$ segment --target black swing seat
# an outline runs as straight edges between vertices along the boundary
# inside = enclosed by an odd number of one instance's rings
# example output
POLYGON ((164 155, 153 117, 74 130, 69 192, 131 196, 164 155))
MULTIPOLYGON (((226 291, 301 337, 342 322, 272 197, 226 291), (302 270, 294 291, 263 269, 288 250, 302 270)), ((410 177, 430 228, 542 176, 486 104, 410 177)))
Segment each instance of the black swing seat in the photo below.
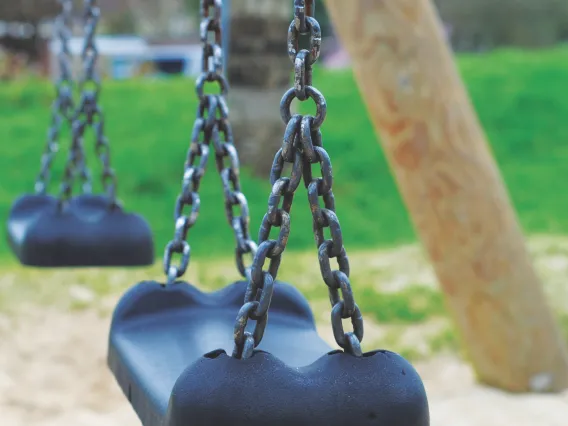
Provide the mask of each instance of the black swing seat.
POLYGON ((251 359, 237 360, 226 355, 233 348, 233 328, 237 313, 243 302, 246 282, 237 282, 215 293, 203 293, 186 283, 180 282, 167 286, 148 281, 134 286, 121 299, 113 315, 109 341, 109 366, 144 426, 224 426, 335 425, 429 426, 427 401, 421 380, 411 365, 398 355, 388 352, 379 352, 356 358, 338 351, 330 352, 329 346, 318 336, 312 312, 305 298, 292 286, 277 281, 264 339, 251 359))
POLYGON ((28 266, 45 267, 143 266, 154 263, 154 252, 152 232, 146 221, 139 215, 125 213, 120 206, 111 205, 106 197, 99 195, 83 195, 72 198, 68 205, 61 208, 56 198, 48 195, 24 195, 15 202, 9 214, 7 226, 8 241, 13 251, 21 263, 28 266))

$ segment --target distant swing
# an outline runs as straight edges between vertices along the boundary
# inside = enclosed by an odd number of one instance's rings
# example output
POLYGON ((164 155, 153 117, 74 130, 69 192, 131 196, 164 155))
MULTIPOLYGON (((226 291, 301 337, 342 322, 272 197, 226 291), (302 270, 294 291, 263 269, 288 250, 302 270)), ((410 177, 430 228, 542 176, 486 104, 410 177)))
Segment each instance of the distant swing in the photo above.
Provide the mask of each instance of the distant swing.
POLYGON ((153 238, 149 226, 142 217, 124 212, 116 196, 116 177, 110 163, 110 145, 105 135, 104 116, 98 104, 101 86, 100 79, 96 70, 98 54, 95 42, 95 33, 100 13, 95 0, 85 0, 85 37, 82 55, 84 74, 79 84, 81 95, 77 108, 73 98, 74 85, 70 57, 69 41, 71 34, 73 0, 59 0, 63 10, 56 22, 55 33, 60 42, 59 63, 59 77, 56 84, 57 96, 52 107, 52 121, 45 150, 41 163, 41 170, 35 186, 35 194, 21 196, 13 205, 9 214, 7 226, 8 240, 12 250, 23 265, 43 267, 98 266, 130 266, 149 265, 154 262, 153 238), (48 195, 51 166, 60 146, 60 131, 65 123, 72 128, 72 141, 60 191, 58 196, 48 195), (99 195, 92 194, 91 176, 86 164, 83 142, 88 129, 93 131, 96 141, 95 148, 102 165, 102 178, 105 194, 99 195), (73 186, 79 177, 82 183, 83 194, 73 197, 73 186))

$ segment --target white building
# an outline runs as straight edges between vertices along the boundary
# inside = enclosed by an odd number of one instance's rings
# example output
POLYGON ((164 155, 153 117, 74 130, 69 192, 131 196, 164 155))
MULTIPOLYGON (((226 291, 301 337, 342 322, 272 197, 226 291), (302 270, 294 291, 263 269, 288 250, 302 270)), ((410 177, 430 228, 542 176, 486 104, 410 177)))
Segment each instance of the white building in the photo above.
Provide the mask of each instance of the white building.
MULTIPOLYGON (((107 77, 115 79, 125 79, 140 76, 151 76, 167 74, 180 74, 188 76, 193 76, 198 74, 200 70, 201 46, 193 43, 159 44, 151 44, 141 37, 135 36, 110 36, 102 35, 97 37, 96 44, 99 54, 98 68, 101 75, 107 77)), ((70 39, 70 49, 73 56, 74 71, 76 76, 82 71, 80 57, 84 41, 80 36, 70 39)), ((60 44, 58 40, 52 40, 49 45, 51 74, 54 78, 58 72, 58 65, 57 56, 60 50, 60 44)))

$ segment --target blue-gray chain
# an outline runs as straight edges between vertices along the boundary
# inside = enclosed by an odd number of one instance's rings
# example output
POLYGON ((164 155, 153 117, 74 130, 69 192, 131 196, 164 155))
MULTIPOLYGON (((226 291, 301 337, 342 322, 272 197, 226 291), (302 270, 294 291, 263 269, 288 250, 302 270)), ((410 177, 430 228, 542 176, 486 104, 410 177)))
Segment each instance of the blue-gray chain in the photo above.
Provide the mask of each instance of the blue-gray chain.
POLYGON ((295 192, 303 179, 306 188, 313 218, 313 229, 316 242, 321 273, 324 281, 328 287, 330 301, 332 306, 331 319, 334 337, 338 345, 351 355, 362 356, 363 321, 361 313, 355 302, 349 279, 349 261, 344 247, 341 229, 335 210, 335 202, 332 188, 333 178, 331 161, 322 144, 322 135, 320 128, 325 119, 327 106, 324 96, 312 85, 312 67, 320 55, 321 41, 321 31, 319 23, 314 17, 315 2, 311 0, 294 0, 294 18, 288 30, 288 54, 294 65, 294 87, 287 91, 281 100, 280 111, 286 128, 281 149, 275 155, 270 180, 273 186, 268 202, 268 209, 260 227, 257 251, 253 261, 251 274, 243 305, 238 314, 234 329, 235 345, 233 352, 234 358, 249 358, 261 341, 265 329, 277 274, 290 232, 290 212, 295 192), (316 103, 316 116, 292 114, 290 109, 292 101, 297 98, 300 102, 310 98, 316 103), (343 319, 351 319, 353 332, 344 332, 343 319), (319 162, 322 177, 313 177, 312 166, 319 162), (300 36, 309 37, 308 49, 300 49, 300 36), (283 176, 285 162, 292 165, 290 177, 283 176), (277 239, 269 239, 271 228, 280 228, 277 239), (339 270, 332 270, 330 263, 331 258, 337 258, 339 270), (247 324, 250 319, 256 322, 252 332, 246 331, 247 324), (324 228, 330 228, 331 239, 325 239, 324 228), (268 270, 263 270, 266 259, 270 259, 268 270), (323 208, 320 203, 320 196, 323 201, 323 208))
POLYGON ((174 238, 166 245, 163 263, 164 271, 167 276, 167 284, 171 284, 183 276, 189 266, 191 249, 187 239, 190 228, 195 224, 198 218, 200 207, 199 187, 206 170, 211 144, 214 150, 217 169, 221 177, 224 193, 226 217, 233 230, 236 241, 235 257, 238 270, 244 278, 250 277, 250 266, 245 266, 244 257, 248 254, 255 255, 257 247, 255 242, 251 240, 249 231, 250 217, 247 199, 241 190, 238 152, 234 145, 226 98, 229 88, 228 83, 223 73, 222 29, 221 24, 222 0, 201 0, 201 15, 200 36, 203 48, 202 71, 196 82, 196 91, 199 102, 196 119, 193 128, 182 181, 182 190, 176 201, 174 214, 175 224, 174 238), (216 83, 220 90, 220 94, 205 94, 206 83, 216 83), (182 257, 177 265, 173 262, 174 254, 182 257))
POLYGON ((56 98, 52 104, 51 113, 51 124, 48 132, 46 145, 41 160, 40 172, 36 180, 35 189, 36 194, 44 195, 47 191, 50 179, 51 166, 56 155, 59 150, 59 142, 62 126, 66 121, 71 127, 74 111, 74 102, 73 97, 74 85, 69 42, 72 35, 72 23, 73 19, 72 14, 73 4, 72 0, 59 0, 61 7, 61 12, 55 21, 54 30, 54 38, 59 41, 58 63, 59 71, 59 75, 55 83, 56 93, 56 98))
POLYGON ((95 140, 95 151, 102 166, 101 180, 106 195, 111 205, 116 205, 116 188, 117 182, 115 173, 111 166, 110 159, 110 145, 105 133, 105 118, 99 103, 101 88, 101 82, 97 67, 97 62, 99 55, 96 44, 96 32, 100 17, 100 10, 97 0, 84 0, 84 41, 81 56, 83 67, 82 75, 79 82, 80 100, 74 112, 72 127, 72 142, 60 192, 60 200, 65 201, 69 200, 72 195, 74 181, 78 174, 82 183, 83 191, 87 193, 91 192, 91 176, 86 164, 84 152, 84 141, 86 130, 92 129, 95 140))

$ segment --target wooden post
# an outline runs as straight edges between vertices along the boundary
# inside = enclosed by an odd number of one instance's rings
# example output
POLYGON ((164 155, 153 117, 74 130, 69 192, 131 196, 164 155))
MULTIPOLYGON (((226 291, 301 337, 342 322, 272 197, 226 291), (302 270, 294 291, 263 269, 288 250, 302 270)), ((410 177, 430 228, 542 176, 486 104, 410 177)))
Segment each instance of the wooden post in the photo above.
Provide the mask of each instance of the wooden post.
POLYGON ((568 387, 568 354, 531 263, 520 228, 495 162, 488 148, 487 142, 455 66, 434 7, 429 0, 327 0, 328 9, 337 31, 352 59, 355 76, 415 226, 434 266, 470 358, 480 380, 487 384, 515 392, 534 391, 557 391, 568 387))

